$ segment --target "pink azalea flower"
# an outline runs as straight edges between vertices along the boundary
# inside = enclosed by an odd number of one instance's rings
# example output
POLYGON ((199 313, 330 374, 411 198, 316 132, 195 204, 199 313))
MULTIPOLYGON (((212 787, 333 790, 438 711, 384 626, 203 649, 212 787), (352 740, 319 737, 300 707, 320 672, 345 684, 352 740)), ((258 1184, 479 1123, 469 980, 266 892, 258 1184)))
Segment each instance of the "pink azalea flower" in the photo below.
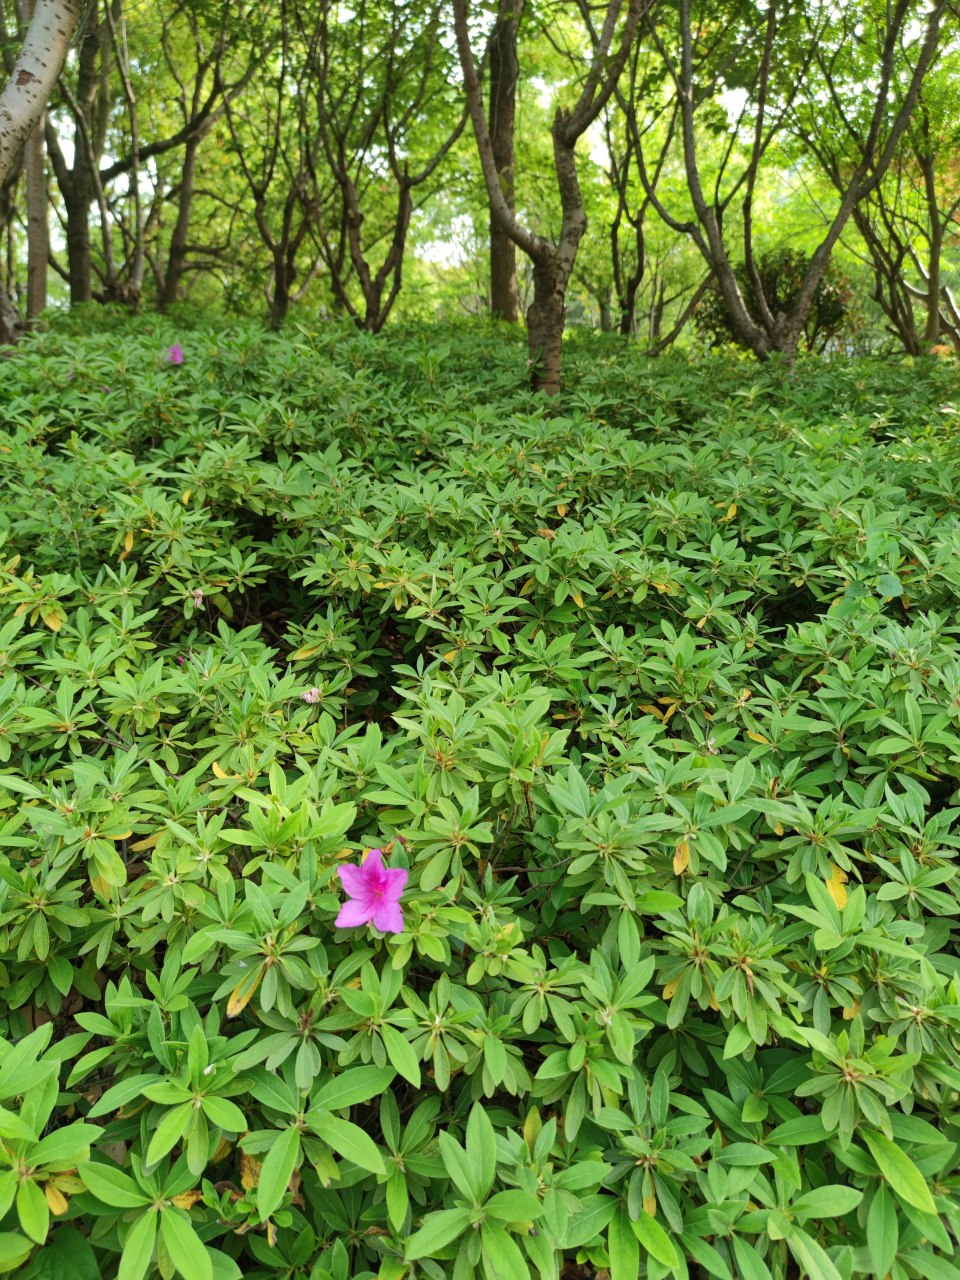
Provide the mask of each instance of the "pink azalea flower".
POLYGON ((315 704, 320 701, 322 695, 322 691, 319 687, 313 686, 308 690, 300 694, 300 698, 304 701, 310 704, 315 704))
POLYGON ((165 359, 167 363, 178 365, 184 363, 184 355, 182 346, 180 342, 176 342, 168 347, 165 359))
POLYGON ((340 866, 337 871, 348 897, 335 920, 336 927, 345 928, 360 927, 372 922, 382 933, 401 933, 403 929, 403 916, 399 901, 408 878, 408 870, 384 867, 382 850, 373 848, 360 866, 340 866))

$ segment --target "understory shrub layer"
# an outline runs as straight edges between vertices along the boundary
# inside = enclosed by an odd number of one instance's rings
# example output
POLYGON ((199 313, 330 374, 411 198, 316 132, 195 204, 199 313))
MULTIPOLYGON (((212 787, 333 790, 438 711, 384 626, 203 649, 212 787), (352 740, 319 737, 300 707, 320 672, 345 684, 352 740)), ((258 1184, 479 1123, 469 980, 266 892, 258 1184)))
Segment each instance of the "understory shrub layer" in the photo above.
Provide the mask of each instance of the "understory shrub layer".
POLYGON ((960 384, 955 365, 646 361, 618 342, 572 341, 566 351, 568 389, 559 412, 526 392, 521 338, 482 328, 399 332, 377 339, 339 328, 164 330, 155 319, 96 333, 67 328, 31 339, 0 371, 0 1268, 37 1278, 496 1280, 665 1277, 957 1280, 960 982, 957 948, 960 746, 960 384), (338 873, 374 848, 407 873, 401 933, 334 925, 345 898, 338 873))

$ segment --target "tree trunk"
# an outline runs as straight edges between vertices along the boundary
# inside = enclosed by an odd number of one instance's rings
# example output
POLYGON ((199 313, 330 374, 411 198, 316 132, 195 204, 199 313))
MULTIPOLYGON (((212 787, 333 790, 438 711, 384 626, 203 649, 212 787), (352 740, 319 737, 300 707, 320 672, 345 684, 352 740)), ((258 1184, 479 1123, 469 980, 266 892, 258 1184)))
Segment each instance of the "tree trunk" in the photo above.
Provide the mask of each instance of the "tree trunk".
POLYGON ((46 305, 49 244, 47 193, 45 169, 44 124, 42 114, 39 123, 27 141, 25 152, 28 263, 27 268, 27 319, 38 317, 46 305))
POLYGON ((0 283, 0 346, 16 344, 23 335, 23 323, 1 280, 0 283))
POLYGON ((4 181, 13 167, 27 139, 33 131, 45 108, 63 65, 68 47, 83 7, 83 0, 38 0, 18 59, 0 97, 0 184, 4 181))
POLYGON ((936 344, 940 341, 941 323, 940 308, 941 262, 943 239, 943 226, 937 197, 935 163, 932 154, 926 153, 918 157, 923 178, 929 224, 929 261, 926 285, 927 297, 927 318, 924 337, 929 344, 936 344))
POLYGON ((270 301, 270 328, 275 331, 281 329, 290 307, 292 279, 283 245, 274 251, 274 274, 272 295, 270 301))
POLYGON ((562 343, 565 319, 565 291, 558 277, 556 262, 551 255, 543 261, 533 263, 534 299, 527 312, 528 345, 531 368, 531 386, 534 391, 541 391, 550 396, 559 396, 561 384, 562 343))
POLYGON ((79 157, 75 163, 69 191, 62 192, 66 211, 66 245, 67 249, 70 301, 72 305, 88 302, 92 299, 92 256, 89 217, 91 193, 87 178, 86 167, 79 157))
MULTIPOLYGON (((490 68, 489 129, 497 175, 507 206, 512 213, 515 208, 515 188, 514 184, 516 92, 519 70, 517 55, 517 31, 524 0, 500 0, 498 15, 490 40, 489 51, 490 68)), ((490 315, 515 324, 519 318, 519 299, 517 282, 515 245, 505 228, 490 214, 490 315)))
POLYGON ((159 310, 163 310, 176 302, 187 256, 187 248, 191 216, 197 153, 201 137, 195 136, 187 142, 185 149, 176 223, 171 238, 168 260, 158 301, 159 310))

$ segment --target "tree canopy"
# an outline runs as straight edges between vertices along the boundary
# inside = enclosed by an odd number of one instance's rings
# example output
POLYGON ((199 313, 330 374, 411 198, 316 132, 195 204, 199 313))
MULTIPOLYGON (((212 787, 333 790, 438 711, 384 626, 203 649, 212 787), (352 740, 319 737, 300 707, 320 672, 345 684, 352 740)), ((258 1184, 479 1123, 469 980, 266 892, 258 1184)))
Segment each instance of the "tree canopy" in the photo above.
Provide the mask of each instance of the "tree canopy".
POLYGON ((0 1, 6 84, 0 104, 0 221, 6 246, 1 281, 7 339, 49 304, 93 302, 164 309, 180 302, 247 315, 261 311, 277 329, 292 310, 350 316, 360 328, 378 332, 391 315, 442 318, 485 313, 509 322, 526 319, 533 386, 558 391, 563 329, 572 324, 615 330, 650 350, 723 338, 764 358, 805 349, 921 352, 943 342, 959 347, 956 145, 960 128, 958 13, 946 0, 835 4, 825 0, 670 0, 358 0, 277 0, 262 6, 203 0, 94 0, 83 8, 66 0, 0 1), (827 332, 820 320, 827 274, 840 314, 827 332), (44 40, 52 42, 41 81, 26 66, 44 40), (772 261, 789 262, 796 282, 786 290, 770 275, 772 261))

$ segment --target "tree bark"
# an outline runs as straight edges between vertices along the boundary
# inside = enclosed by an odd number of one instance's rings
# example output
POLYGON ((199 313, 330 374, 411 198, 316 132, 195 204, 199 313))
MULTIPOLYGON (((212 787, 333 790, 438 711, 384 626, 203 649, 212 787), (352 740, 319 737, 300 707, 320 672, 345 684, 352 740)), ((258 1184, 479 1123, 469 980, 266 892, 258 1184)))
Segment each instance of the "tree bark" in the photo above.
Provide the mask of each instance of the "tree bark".
POLYGON ((941 316, 940 311, 941 265, 943 241, 943 223, 937 196, 935 162, 932 154, 924 153, 917 156, 923 178, 929 225, 929 255, 926 284, 927 296, 927 319, 923 338, 929 343, 934 345, 940 341, 941 316))
POLYGON ((534 298, 527 312, 528 344, 531 366, 531 386, 534 391, 540 391, 549 396, 558 396, 561 385, 562 346, 565 321, 565 288, 558 279, 555 261, 549 259, 543 262, 533 262, 534 298))
POLYGON ((177 217, 171 238, 168 259, 158 300, 158 308, 162 311, 176 302, 186 262, 192 207, 197 154, 202 135, 192 135, 186 144, 179 195, 177 217))
POLYGON ((0 184, 8 176, 26 141, 39 121, 56 83, 83 6, 83 0, 38 0, 17 61, 0 97, 0 184))
MULTIPOLYGON (((518 28, 524 0, 500 0, 499 9, 489 46, 489 129, 495 167, 506 204, 512 213, 515 209, 515 137, 516 91, 519 74, 517 51, 518 28)), ((490 247, 490 315, 515 324, 519 318, 519 298, 517 280, 515 246, 507 231, 491 212, 489 221, 490 247)))
POLYGON ((33 319, 40 315, 46 305, 49 244, 47 191, 45 170, 44 125, 42 117, 26 143, 24 159, 26 187, 27 227, 27 319, 33 319))

